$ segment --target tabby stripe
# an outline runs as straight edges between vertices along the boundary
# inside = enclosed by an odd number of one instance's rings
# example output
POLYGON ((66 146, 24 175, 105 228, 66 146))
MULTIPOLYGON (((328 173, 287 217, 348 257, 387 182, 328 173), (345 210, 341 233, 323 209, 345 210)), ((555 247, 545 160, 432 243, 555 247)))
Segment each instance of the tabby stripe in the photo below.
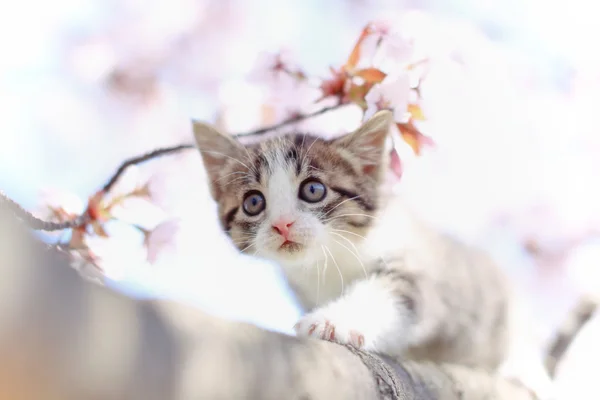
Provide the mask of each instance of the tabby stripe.
POLYGON ((264 154, 259 154, 255 162, 255 178, 258 183, 260 183, 262 170, 263 168, 267 168, 269 164, 268 165, 268 160, 264 154))
POLYGON ((419 293, 417 280, 415 276, 404 272, 398 268, 405 262, 403 259, 393 258, 386 261, 380 260, 378 268, 377 266, 371 275, 383 279, 388 279, 393 286, 395 294, 401 301, 404 306, 416 316, 417 311, 417 304, 419 300, 419 293))
POLYGON ((259 222, 239 221, 236 222, 236 223, 242 230, 247 231, 253 232, 256 231, 257 225, 258 227, 259 222))
POLYGON ((237 212, 239 208, 240 207, 234 207, 226 213, 225 218, 225 228, 227 232, 228 234, 231 228, 231 225, 237 212))
POLYGON ((291 147, 288 151, 285 156, 285 160, 295 163, 296 169, 296 175, 300 175, 301 171, 301 162, 298 153, 297 149, 295 147, 291 147))
POLYGON ((319 208, 319 211, 321 211, 321 218, 322 220, 330 217, 329 214, 332 210, 345 200, 340 198, 332 201, 324 205, 319 208))
POLYGON ((371 224, 371 220, 369 219, 364 222, 346 221, 347 224, 356 228, 364 228, 370 225, 371 224))
POLYGON ((357 197, 357 193, 349 191, 345 189, 337 187, 331 187, 331 189, 340 195, 358 203, 364 210, 369 211, 374 211, 375 207, 372 204, 361 197, 357 197))

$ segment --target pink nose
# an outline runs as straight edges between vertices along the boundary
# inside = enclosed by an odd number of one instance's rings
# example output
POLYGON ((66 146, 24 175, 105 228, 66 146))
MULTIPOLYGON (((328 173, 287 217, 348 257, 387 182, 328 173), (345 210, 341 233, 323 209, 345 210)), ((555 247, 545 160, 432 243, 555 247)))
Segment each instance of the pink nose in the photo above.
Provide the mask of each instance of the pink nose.
POLYGON ((289 231, 290 227, 294 224, 295 221, 291 221, 288 219, 282 219, 277 221, 272 225, 272 226, 275 231, 282 236, 287 240, 289 235, 289 231))

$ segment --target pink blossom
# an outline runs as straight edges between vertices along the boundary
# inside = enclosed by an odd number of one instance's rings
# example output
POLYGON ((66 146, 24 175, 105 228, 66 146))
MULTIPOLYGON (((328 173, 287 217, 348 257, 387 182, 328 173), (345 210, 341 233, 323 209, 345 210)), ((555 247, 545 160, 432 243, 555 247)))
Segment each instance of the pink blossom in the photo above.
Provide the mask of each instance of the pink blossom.
POLYGON ((175 219, 171 219, 163 222, 146 234, 144 243, 147 249, 147 258, 148 262, 154 264, 162 253, 168 250, 175 250, 175 242, 176 234, 180 228, 179 220, 175 219))
POLYGON ((381 83, 374 85, 365 97, 368 107, 365 113, 365 118, 369 118, 378 111, 384 109, 389 109, 393 110, 395 122, 406 122, 407 118, 407 113, 410 95, 410 80, 408 74, 401 74, 394 76, 388 75, 381 83))
POLYGON ((248 75, 248 80, 255 84, 265 85, 271 89, 289 88, 305 78, 304 74, 299 67, 295 65, 289 51, 284 50, 277 53, 263 53, 258 56, 254 67, 248 75))

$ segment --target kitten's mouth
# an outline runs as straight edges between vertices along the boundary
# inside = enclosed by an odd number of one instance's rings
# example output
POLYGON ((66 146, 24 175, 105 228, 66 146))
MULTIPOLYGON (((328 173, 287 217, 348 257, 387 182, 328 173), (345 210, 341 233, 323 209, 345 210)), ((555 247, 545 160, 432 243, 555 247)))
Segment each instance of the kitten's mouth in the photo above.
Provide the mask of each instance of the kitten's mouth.
POLYGON ((287 240, 283 242, 279 248, 279 250, 284 250, 290 252, 294 252, 299 251, 302 247, 302 245, 298 243, 291 241, 287 240))

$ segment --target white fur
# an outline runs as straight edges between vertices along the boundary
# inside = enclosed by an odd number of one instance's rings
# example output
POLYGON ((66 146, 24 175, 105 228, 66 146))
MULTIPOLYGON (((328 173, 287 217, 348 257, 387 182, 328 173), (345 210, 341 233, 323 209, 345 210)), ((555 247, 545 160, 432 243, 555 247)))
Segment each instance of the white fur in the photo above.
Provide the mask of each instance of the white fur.
POLYGON ((387 354, 398 354, 404 347, 406 343, 402 339, 402 333, 408 321, 400 311, 401 309, 389 287, 384 286, 380 280, 372 279, 358 281, 349 288, 343 296, 304 316, 295 327, 297 334, 303 336, 310 336, 323 339, 333 340, 339 343, 350 344, 368 351, 383 352, 387 354))
POLYGON ((322 255, 320 244, 324 240, 325 229, 316 216, 309 212, 304 212, 299 209, 298 204, 299 200, 297 196, 299 182, 293 171, 293 167, 286 163, 278 154, 274 161, 279 165, 269 177, 268 188, 265 194, 267 205, 266 209, 267 217, 257 232, 256 243, 257 255, 276 260, 282 264, 289 265, 295 268, 300 266, 317 262, 322 255), (289 240, 302 244, 305 248, 301 254, 289 254, 278 252, 279 248, 285 239, 272 230, 272 224, 283 218, 295 221, 290 230, 289 240))
MULTIPOLYGON (((323 224, 311 211, 304 211, 299 207, 298 190, 299 180, 296 176, 293 165, 288 165, 281 154, 270 154, 269 160, 276 166, 270 175, 265 196, 267 202, 265 222, 259 228, 256 239, 257 255, 276 260, 282 266, 287 277, 297 290, 305 308, 314 310, 302 318, 296 326, 298 335, 307 335, 335 340, 340 343, 349 343, 370 351, 378 351, 394 354, 406 345, 401 334, 407 322, 390 288, 377 279, 367 279, 369 272, 369 260, 373 259, 372 250, 385 251, 380 237, 373 238, 379 245, 373 245, 372 240, 362 241, 359 237, 323 224), (289 240, 300 243, 305 247, 300 253, 289 253, 278 251, 284 239, 272 229, 272 225, 282 217, 295 222, 290 230, 289 240)), ((386 244, 391 244, 388 237, 386 244)))

